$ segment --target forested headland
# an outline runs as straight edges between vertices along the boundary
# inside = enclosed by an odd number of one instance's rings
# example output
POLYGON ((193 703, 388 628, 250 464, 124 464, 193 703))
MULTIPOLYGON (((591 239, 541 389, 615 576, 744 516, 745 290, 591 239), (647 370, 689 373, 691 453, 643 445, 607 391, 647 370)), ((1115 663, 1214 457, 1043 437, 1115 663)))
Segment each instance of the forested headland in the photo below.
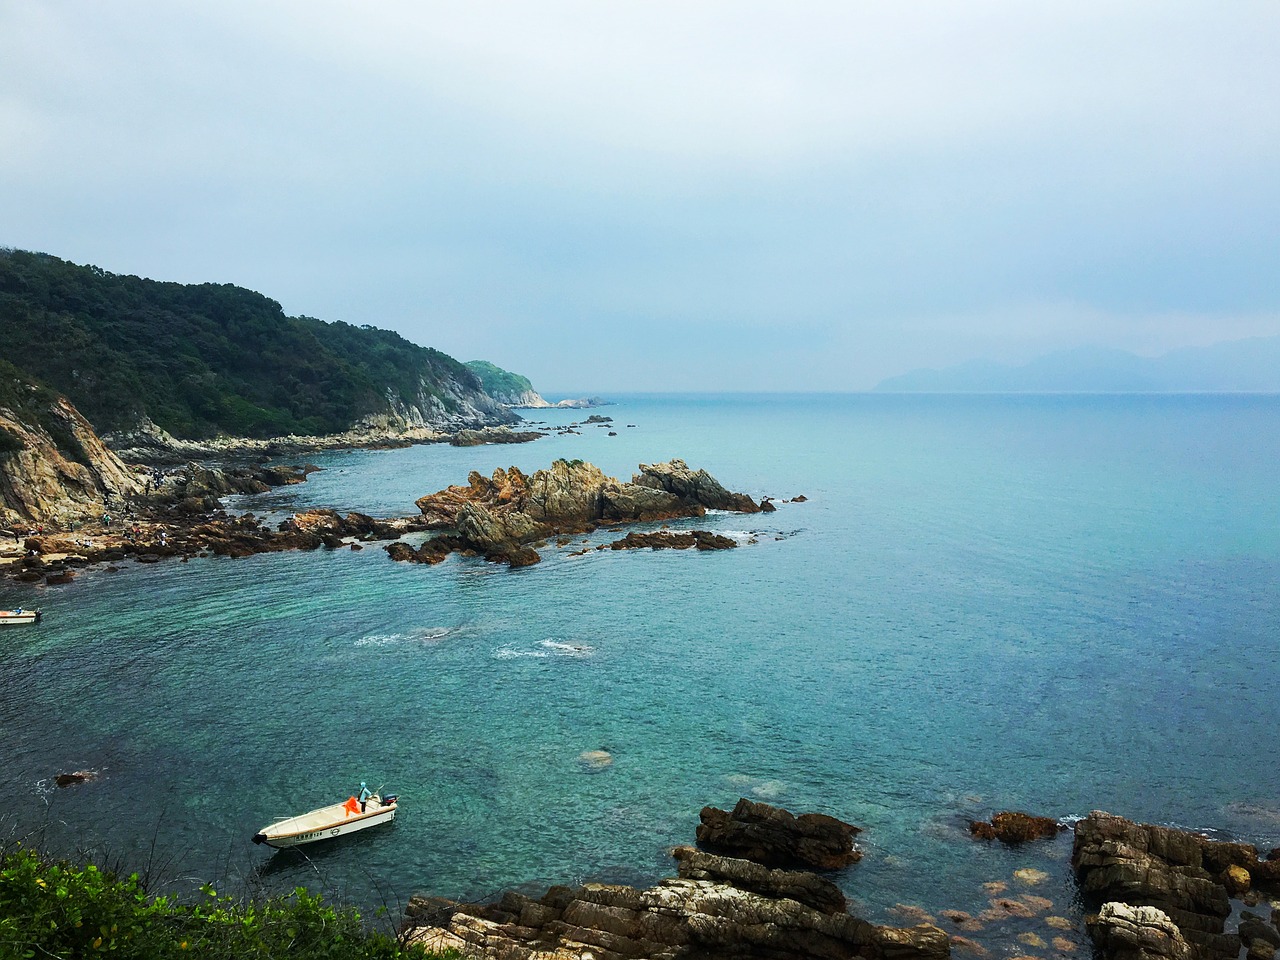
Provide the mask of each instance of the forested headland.
POLYGON ((255 437, 338 434, 373 418, 398 419, 408 424, 497 422, 514 418, 484 390, 479 378, 462 363, 436 349, 415 345, 392 331, 285 314, 280 304, 264 295, 232 284, 162 282, 71 263, 49 254, 0 249, 0 356, 25 376, 68 397, 99 432, 126 431, 148 419, 178 438, 197 440, 220 436, 255 437))

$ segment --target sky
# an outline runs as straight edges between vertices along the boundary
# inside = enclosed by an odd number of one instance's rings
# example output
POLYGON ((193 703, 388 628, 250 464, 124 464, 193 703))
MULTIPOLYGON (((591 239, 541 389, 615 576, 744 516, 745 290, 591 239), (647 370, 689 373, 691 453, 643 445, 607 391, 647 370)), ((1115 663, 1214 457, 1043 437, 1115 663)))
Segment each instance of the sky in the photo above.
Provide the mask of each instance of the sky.
POLYGON ((237 283, 277 299, 287 313, 384 327, 463 360, 482 358, 525 375, 546 395, 671 390, 860 390, 908 370, 983 358, 1016 364, 1052 350, 1096 343, 1144 354, 1280 332, 1280 2, 1238 0, 1005 0, 845 2, 567 2, 133 2, 0 0, 0 244, 160 280, 237 283))

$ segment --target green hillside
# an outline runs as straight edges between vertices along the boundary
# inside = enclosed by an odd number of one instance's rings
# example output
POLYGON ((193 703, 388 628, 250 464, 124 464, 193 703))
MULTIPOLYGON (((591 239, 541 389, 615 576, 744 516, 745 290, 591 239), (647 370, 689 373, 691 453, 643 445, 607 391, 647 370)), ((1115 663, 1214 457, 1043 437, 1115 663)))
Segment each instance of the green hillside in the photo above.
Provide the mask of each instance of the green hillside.
POLYGON ((505 370, 488 361, 482 360, 472 360, 465 364, 480 381, 486 393, 496 398, 514 398, 534 391, 532 384, 526 377, 505 370))
POLYGON ((179 438, 200 439, 222 434, 251 437, 342 432, 365 415, 386 412, 389 393, 407 407, 435 398, 447 413, 458 409, 458 396, 474 394, 481 406, 492 406, 478 380, 463 364, 438 351, 413 344, 391 331, 284 315, 280 304, 258 293, 228 284, 181 284, 108 273, 96 267, 76 265, 46 254, 0 249, 0 356, 33 378, 66 395, 100 432, 130 428, 144 415, 179 438))

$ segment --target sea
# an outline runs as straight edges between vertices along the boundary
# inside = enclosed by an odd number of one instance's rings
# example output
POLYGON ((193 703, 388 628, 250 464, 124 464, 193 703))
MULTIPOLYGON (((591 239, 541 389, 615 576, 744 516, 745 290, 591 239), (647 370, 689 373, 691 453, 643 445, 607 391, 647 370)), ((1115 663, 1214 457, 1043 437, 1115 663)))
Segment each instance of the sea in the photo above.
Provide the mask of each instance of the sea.
MULTIPOLYGON (((97 567, 58 587, 0 582, 0 606, 42 607, 43 623, 0 634, 0 843, 24 842, 143 874, 155 892, 181 892, 207 880, 229 893, 274 894, 305 886, 393 923, 413 893, 472 900, 589 881, 648 885, 675 873, 670 848, 693 842, 701 807, 731 808, 740 797, 840 817, 861 827, 862 862, 831 874, 862 917, 902 925, 961 909, 977 917, 964 934, 999 955, 1061 956, 1085 949, 1082 903, 1069 869, 1071 834, 1014 848, 971 838, 967 823, 1011 808, 1072 822, 1094 810, 1280 847, 1280 395, 624 395, 592 413, 613 418, 525 444, 314 453, 308 482, 227 504, 275 521, 316 506, 390 517, 415 514, 415 498, 510 464, 530 473, 558 458, 586 460, 625 480, 642 464, 681 458, 737 491, 775 499, 776 513, 715 513, 671 527, 714 530, 740 543, 729 551, 582 551, 617 538, 604 531, 545 546, 539 565, 517 570, 455 555, 437 567, 392 562, 380 547, 97 567), (361 781, 401 798, 395 823, 299 851, 275 851, 249 842, 263 824, 353 795, 361 781), (59 789, 54 775, 81 769, 96 779, 59 789)), ((557 427, 583 422, 586 410, 525 411, 527 419, 557 427)))

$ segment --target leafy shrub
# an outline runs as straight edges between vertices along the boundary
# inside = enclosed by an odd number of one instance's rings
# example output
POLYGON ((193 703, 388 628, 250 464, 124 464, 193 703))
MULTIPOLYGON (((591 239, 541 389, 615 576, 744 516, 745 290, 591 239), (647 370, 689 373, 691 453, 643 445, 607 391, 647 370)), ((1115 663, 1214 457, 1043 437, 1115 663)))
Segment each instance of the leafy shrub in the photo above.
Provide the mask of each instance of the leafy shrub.
POLYGON ((185 957, 218 958, 289 958, 293 960, 413 960, 437 956, 365 928, 357 911, 330 906, 302 887, 291 895, 254 903, 220 896, 207 884, 196 901, 188 904, 166 896, 150 897, 135 874, 122 878, 89 864, 81 868, 62 862, 52 862, 19 845, 0 856, 0 958, 76 958, 113 955, 124 960, 174 960, 185 957))

